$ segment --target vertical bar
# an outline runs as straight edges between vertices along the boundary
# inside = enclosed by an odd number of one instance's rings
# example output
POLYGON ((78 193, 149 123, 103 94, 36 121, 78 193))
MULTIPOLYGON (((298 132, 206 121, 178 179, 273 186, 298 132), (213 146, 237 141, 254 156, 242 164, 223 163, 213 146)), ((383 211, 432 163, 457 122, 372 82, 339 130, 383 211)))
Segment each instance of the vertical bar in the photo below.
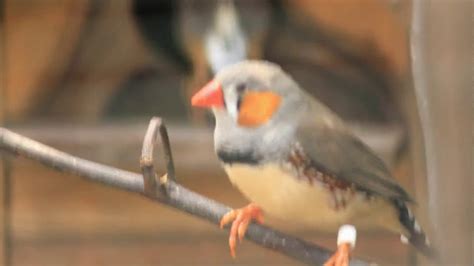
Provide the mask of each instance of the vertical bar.
POLYGON ((2 182, 0 186, 2 190, 2 207, 1 211, 2 217, 2 221, 3 225, 1 230, 2 230, 3 239, 2 243, 3 247, 2 250, 3 254, 3 265, 8 266, 12 265, 12 245, 11 222, 11 168, 10 161, 6 159, 2 156, 0 164, 0 171, 1 169, 0 177, 2 182))
MULTIPOLYGON (((0 189, 1 193, 0 202, 0 234, 2 237, 0 245, 0 258, 4 266, 10 266, 12 262, 11 235, 11 205, 10 182, 11 184, 10 175, 10 166, 8 161, 0 153, 0 189)), ((0 24, 4 26, 0 30, 0 89, 0 126, 5 125, 6 115, 6 100, 7 92, 6 94, 7 76, 7 68, 6 64, 7 60, 7 44, 6 33, 7 29, 6 10, 7 6, 6 1, 2 1, 0 11, 0 24)))
POLYGON ((472 196, 474 192, 472 186, 472 75, 472 2, 467 0, 442 1, 438 0, 414 0, 411 39, 411 49, 413 73, 415 82, 415 89, 423 132, 428 181, 428 191, 430 219, 434 227, 436 243, 441 255, 443 265, 472 265, 472 233, 474 222, 472 216, 472 196))
MULTIPOLYGON (((0 126, 3 126, 3 119, 5 107, 4 105, 5 97, 5 77, 4 79, 5 71, 5 32, 6 28, 5 23, 5 9, 6 3, 3 1, 0 8, 0 25, 3 25, 0 28, 0 126)), ((5 183, 4 162, 3 157, 0 152, 0 189, 1 193, 0 202, 0 234, 1 238, 0 243, 0 259, 4 265, 8 266, 5 255, 6 254, 5 249, 6 245, 5 244, 6 240, 5 233, 5 211, 4 207, 5 183)))

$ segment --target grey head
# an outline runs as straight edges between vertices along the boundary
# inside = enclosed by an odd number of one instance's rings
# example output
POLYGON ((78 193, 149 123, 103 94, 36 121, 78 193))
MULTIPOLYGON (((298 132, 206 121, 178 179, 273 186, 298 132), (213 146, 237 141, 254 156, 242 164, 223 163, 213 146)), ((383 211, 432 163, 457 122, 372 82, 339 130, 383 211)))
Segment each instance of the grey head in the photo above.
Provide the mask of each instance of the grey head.
POLYGON ((278 65, 263 61, 244 61, 225 68, 216 75, 214 81, 220 84, 223 94, 225 108, 212 108, 216 119, 216 124, 214 136, 215 149, 220 159, 225 163, 241 163, 256 164, 285 159, 290 150, 294 137, 294 133, 298 122, 310 105, 310 98, 278 65), (260 124, 250 126, 239 123, 240 110, 244 96, 251 92, 269 92, 279 96, 280 101, 276 109, 266 121, 260 124))

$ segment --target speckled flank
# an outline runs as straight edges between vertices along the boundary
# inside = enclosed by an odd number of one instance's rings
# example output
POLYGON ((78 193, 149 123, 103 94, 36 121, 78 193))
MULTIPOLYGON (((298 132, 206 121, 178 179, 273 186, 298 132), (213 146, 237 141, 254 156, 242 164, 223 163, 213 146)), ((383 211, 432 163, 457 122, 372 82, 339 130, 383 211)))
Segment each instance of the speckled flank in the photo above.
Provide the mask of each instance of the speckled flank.
POLYGON ((307 181, 311 185, 321 186, 327 189, 331 197, 330 204, 333 209, 343 209, 350 200, 355 196, 356 192, 355 187, 351 184, 324 173, 318 169, 316 169, 313 163, 307 157, 298 143, 295 144, 288 158, 288 163, 283 164, 284 170, 290 172, 291 175, 307 181))

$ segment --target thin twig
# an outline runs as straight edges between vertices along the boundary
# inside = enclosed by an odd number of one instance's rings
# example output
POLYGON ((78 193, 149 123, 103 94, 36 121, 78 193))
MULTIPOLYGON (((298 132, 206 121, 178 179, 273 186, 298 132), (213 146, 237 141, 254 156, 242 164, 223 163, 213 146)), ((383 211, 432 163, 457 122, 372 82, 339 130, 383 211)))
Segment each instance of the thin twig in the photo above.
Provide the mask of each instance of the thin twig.
MULTIPOLYGON (((145 195, 144 182, 142 175, 93 162, 72 156, 0 127, 0 149, 37 161, 48 167, 80 176, 90 180, 145 195)), ((246 238, 262 246, 279 252, 307 264, 322 265, 330 256, 333 252, 261 225, 251 224, 247 230, 246 238)), ((166 197, 158 188, 153 195, 146 195, 151 199, 170 206, 190 214, 207 220, 217 225, 222 216, 232 209, 231 208, 191 191, 168 178, 166 189, 166 197)), ((351 259, 351 265, 369 265, 366 262, 356 259, 351 259)))

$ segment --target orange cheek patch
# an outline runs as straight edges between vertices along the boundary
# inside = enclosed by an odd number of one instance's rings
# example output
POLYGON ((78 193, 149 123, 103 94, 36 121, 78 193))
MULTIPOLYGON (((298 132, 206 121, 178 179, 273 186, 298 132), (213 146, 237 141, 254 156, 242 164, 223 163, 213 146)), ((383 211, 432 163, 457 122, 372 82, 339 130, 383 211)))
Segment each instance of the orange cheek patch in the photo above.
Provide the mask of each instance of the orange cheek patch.
POLYGON ((272 116, 279 106, 281 101, 281 96, 269 91, 259 92, 254 92, 250 91, 245 93, 242 100, 238 117, 238 124, 243 126, 252 127, 256 127, 261 125, 269 120, 272 116))

